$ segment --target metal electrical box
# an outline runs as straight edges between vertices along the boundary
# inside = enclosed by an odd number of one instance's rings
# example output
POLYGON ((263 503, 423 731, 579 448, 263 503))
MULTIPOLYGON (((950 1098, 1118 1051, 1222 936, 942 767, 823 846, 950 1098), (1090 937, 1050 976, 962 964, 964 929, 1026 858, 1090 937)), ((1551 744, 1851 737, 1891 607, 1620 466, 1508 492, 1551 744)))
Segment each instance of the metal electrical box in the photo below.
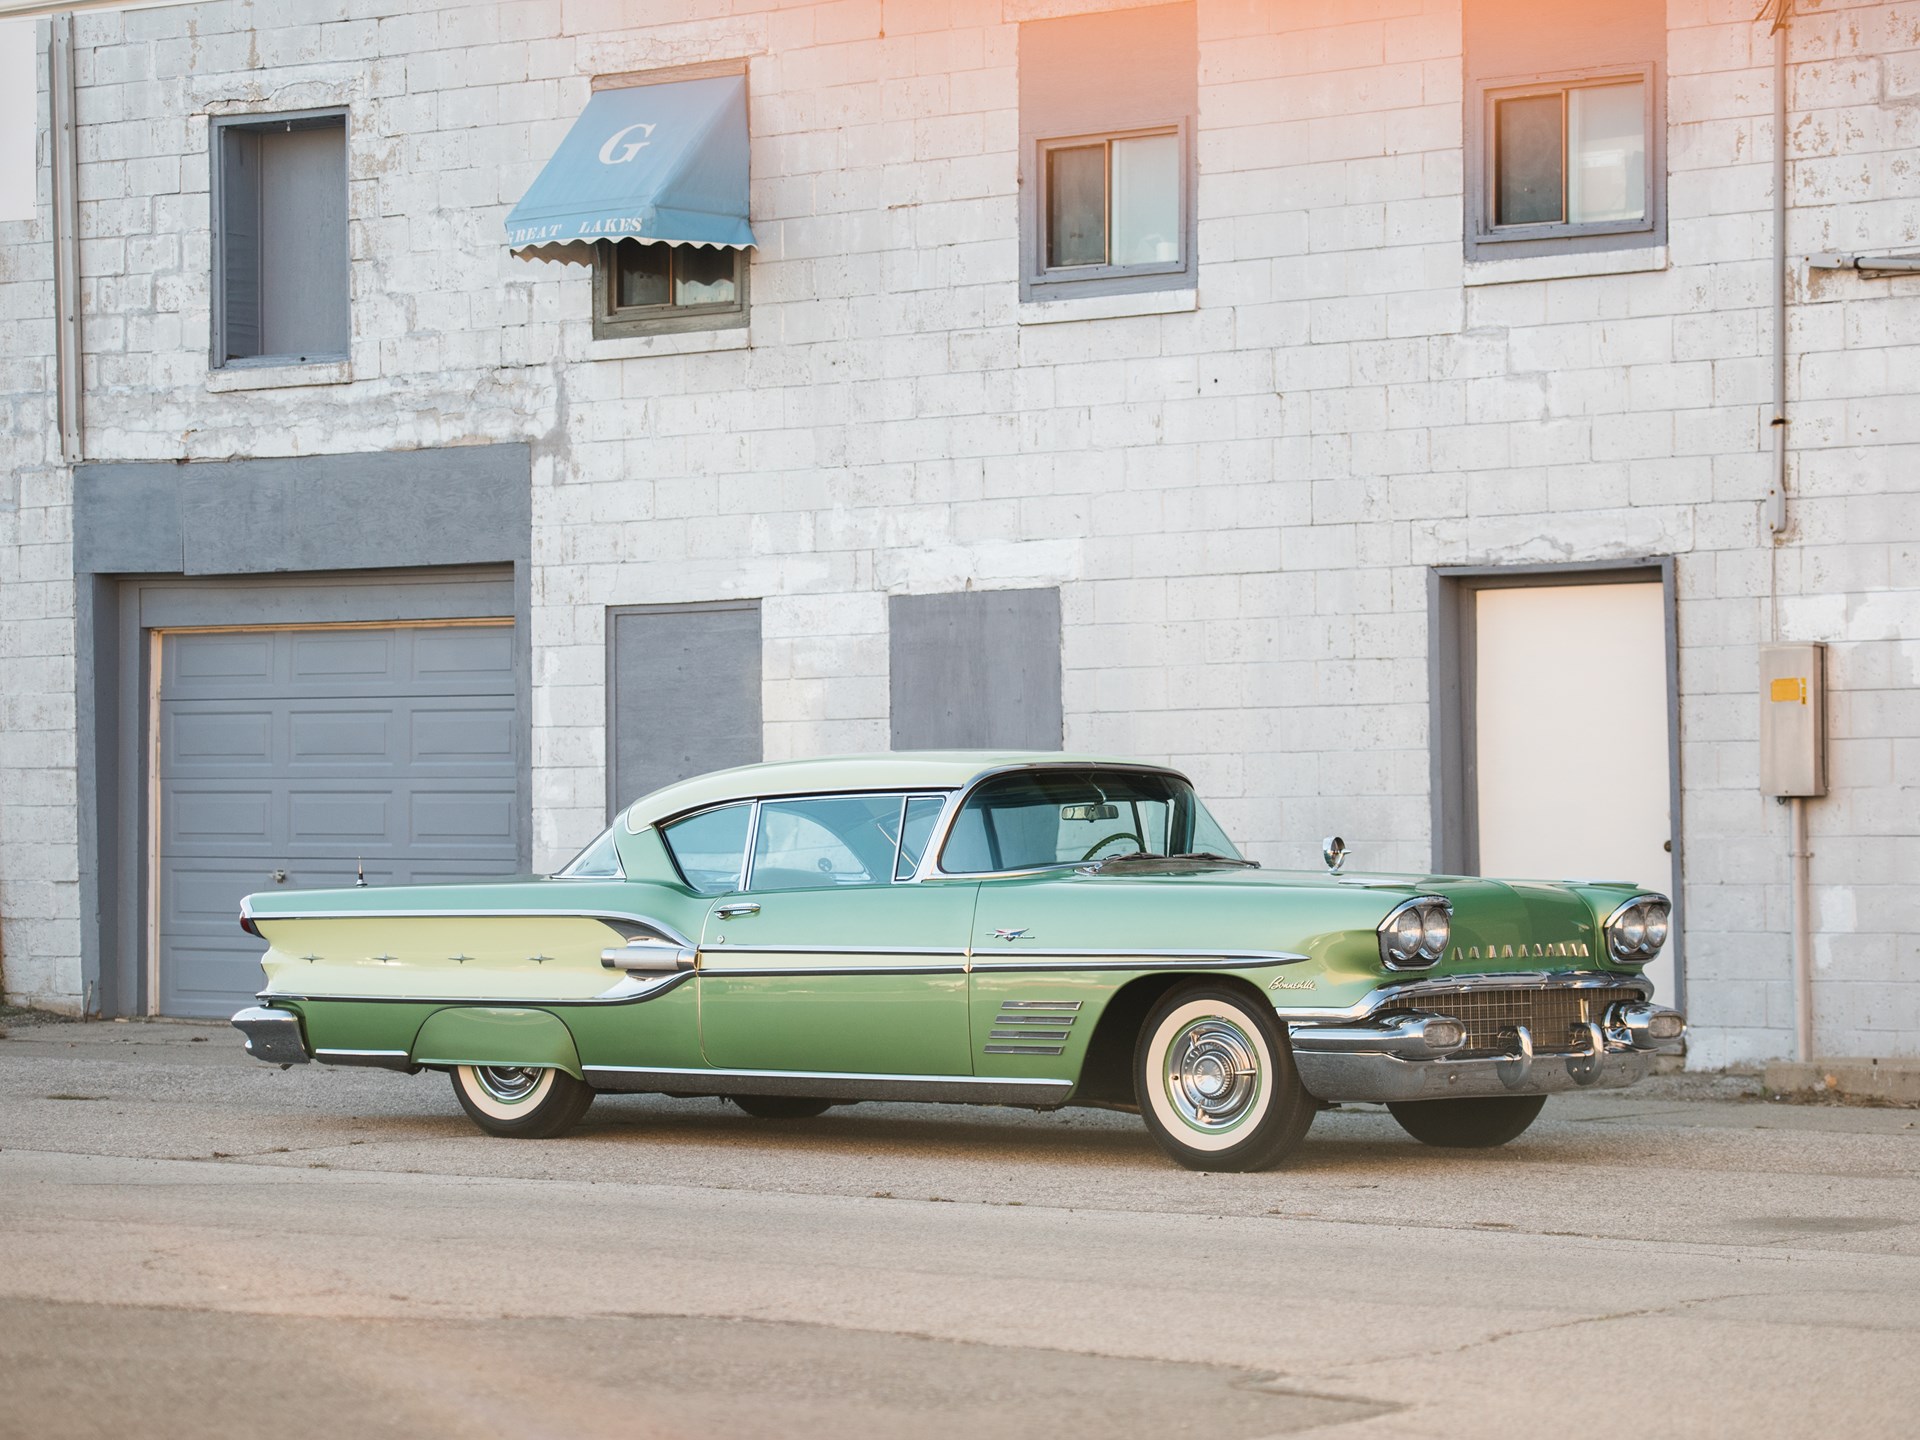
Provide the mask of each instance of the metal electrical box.
POLYGON ((1818 797, 1827 793, 1824 681, 1825 645, 1821 643, 1769 644, 1760 646, 1760 780, 1762 794, 1778 797, 1818 797))

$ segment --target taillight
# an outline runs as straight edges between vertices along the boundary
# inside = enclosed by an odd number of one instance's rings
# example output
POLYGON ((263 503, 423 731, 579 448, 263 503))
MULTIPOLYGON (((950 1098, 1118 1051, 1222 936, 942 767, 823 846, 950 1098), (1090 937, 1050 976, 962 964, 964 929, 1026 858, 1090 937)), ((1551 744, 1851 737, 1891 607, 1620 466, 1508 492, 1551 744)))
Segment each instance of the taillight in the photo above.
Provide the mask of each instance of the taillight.
POLYGON ((239 924, 243 932, 258 937, 260 933, 251 918, 243 910, 239 917, 239 924))

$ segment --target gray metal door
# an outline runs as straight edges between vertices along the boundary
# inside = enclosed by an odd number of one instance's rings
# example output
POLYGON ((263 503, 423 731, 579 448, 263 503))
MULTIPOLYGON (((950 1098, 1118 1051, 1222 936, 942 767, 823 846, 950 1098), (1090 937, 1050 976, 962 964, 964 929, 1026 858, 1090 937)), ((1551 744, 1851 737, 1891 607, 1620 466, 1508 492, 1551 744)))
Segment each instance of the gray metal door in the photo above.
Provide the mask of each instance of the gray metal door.
POLYGON ((260 942, 237 928, 238 901, 252 891, 352 885, 359 861, 371 886, 511 874, 518 868, 515 819, 517 771, 512 627, 501 625, 282 630, 164 635, 158 708, 158 1011, 171 1016, 227 1016, 261 987, 260 942))

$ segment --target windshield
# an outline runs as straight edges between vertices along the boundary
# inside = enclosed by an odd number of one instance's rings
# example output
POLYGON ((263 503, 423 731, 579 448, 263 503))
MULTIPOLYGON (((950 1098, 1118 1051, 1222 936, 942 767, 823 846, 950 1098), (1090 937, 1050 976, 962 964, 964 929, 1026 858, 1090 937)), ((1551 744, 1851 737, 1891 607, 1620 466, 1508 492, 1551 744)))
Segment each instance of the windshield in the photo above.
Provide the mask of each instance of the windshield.
POLYGON ((1205 853, 1238 860, 1240 854, 1181 777, 1163 773, 1095 768, 1062 768, 1012 774, 983 783, 962 806, 941 855, 941 868, 948 874, 985 873, 1084 863, 1138 853, 1160 856, 1205 853))

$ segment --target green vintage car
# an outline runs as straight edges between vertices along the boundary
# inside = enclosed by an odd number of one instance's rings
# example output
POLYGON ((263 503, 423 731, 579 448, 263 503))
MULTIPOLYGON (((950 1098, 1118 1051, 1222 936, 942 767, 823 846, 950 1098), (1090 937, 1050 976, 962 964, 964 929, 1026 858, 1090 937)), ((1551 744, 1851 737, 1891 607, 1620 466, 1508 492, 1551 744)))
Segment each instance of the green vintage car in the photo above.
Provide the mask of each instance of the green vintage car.
POLYGON ((1243 858, 1180 773, 1162 766, 1057 754, 922 751, 764 764, 704 775, 644 796, 556 876, 499 883, 259 894, 243 902, 242 927, 266 940, 267 989, 233 1020, 260 1060, 445 1070, 466 1113, 493 1135, 551 1137, 569 1130, 601 1091, 729 1098, 755 1117, 805 1117, 857 1100, 951 1101, 1048 1109, 1079 1104, 1137 1111, 1168 1156, 1195 1169, 1248 1171, 1274 1165, 1299 1144, 1317 1110, 1332 1102, 1385 1102, 1408 1133, 1432 1145, 1496 1146, 1521 1134, 1553 1091, 1631 1085, 1684 1033, 1681 1015, 1653 1004, 1643 968, 1666 940, 1669 902, 1625 884, 1340 873, 1341 846, 1328 842, 1329 874, 1265 870, 1243 858))

